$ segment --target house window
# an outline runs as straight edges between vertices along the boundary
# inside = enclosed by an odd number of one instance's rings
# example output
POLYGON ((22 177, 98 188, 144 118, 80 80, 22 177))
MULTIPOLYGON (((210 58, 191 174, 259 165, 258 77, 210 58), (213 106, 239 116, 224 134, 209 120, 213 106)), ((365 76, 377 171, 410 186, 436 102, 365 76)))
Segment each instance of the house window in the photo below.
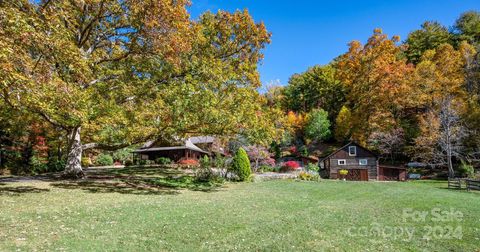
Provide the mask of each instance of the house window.
POLYGON ((368 164, 368 163, 367 159, 360 159, 359 161, 359 165, 364 166, 368 164))
POLYGON ((356 146, 349 146, 349 156, 356 156, 356 146))
POLYGON ((346 165, 346 160, 345 159, 342 159, 338 160, 338 165, 346 165))

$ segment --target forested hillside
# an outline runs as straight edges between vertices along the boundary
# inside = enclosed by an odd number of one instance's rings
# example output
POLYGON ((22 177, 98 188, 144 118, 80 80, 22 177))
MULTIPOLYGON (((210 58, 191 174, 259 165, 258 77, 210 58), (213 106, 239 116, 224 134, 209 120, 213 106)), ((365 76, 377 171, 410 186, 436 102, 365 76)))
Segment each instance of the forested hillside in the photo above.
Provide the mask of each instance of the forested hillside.
POLYGON ((287 116, 285 123, 287 131, 279 145, 297 144, 301 146, 320 141, 343 143, 350 140, 354 140, 381 154, 384 161, 398 161, 405 162, 413 160, 452 168, 460 163, 475 163, 478 159, 480 138, 480 12, 464 12, 450 28, 433 21, 424 22, 420 29, 412 32, 403 41, 397 36, 390 37, 379 29, 375 29, 371 37, 364 43, 355 40, 350 43, 348 51, 334 59, 330 64, 313 66, 304 72, 293 75, 286 86, 270 87, 266 95, 271 105, 282 109, 287 116))

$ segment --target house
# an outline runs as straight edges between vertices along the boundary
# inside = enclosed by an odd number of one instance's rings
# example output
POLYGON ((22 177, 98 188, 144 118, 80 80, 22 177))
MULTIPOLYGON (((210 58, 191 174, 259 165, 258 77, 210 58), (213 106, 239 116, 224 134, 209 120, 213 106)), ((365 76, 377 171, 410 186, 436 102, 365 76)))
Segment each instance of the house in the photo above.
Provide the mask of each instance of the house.
POLYGON ((173 141, 173 143, 169 143, 160 141, 150 141, 146 143, 140 148, 133 151, 134 155, 134 159, 149 160, 154 160, 161 157, 165 157, 175 162, 184 159, 198 159, 204 156, 212 156, 212 151, 213 153, 215 138, 213 137, 205 136, 203 137, 192 137, 185 140, 181 140, 173 141), (202 145, 202 148, 198 147, 202 145))
POLYGON ((344 169, 349 171, 346 177, 347 180, 362 181, 366 181, 376 179, 378 179, 378 159, 377 155, 356 143, 354 142, 350 142, 327 156, 320 160, 320 165, 323 169, 325 175, 332 179, 336 179, 340 177, 338 171, 344 169))
POLYGON ((376 180, 385 181, 405 181, 407 178, 407 171, 406 167, 395 166, 379 165, 378 156, 374 153, 354 142, 351 142, 338 149, 329 155, 320 160, 320 165, 327 177, 334 179, 339 178, 338 171, 344 169, 349 171, 346 177, 347 180, 360 181, 376 180))

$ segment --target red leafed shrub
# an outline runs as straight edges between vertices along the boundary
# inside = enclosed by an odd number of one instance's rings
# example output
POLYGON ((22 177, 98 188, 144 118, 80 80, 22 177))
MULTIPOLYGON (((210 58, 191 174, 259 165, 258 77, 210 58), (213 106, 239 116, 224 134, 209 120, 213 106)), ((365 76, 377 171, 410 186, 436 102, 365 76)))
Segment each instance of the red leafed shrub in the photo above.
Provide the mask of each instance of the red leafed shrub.
POLYGON ((293 171, 300 168, 300 166, 298 162, 294 161, 288 161, 284 163, 283 163, 282 167, 282 171, 293 171))
POLYGON ((198 166, 199 164, 199 162, 197 160, 193 159, 183 159, 178 162, 178 164, 188 166, 198 166))
POLYGON ((291 154, 296 154, 297 153, 297 149, 296 146, 292 146, 288 149, 291 154))

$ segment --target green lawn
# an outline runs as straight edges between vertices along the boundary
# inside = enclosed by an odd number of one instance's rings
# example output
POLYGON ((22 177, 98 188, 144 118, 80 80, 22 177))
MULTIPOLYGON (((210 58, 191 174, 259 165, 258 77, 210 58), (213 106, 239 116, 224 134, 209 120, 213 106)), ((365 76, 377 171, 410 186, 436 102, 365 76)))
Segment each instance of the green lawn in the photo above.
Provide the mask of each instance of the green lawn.
MULTIPOLYGON (((181 177, 167 179, 153 187, 145 181, 132 183, 128 181, 128 171, 123 170, 112 177, 106 176, 83 182, 57 182, 42 181, 0 182, 0 251, 24 250, 111 251, 158 251, 231 250, 254 251, 330 250, 417 251, 474 251, 480 248, 480 194, 445 189, 445 183, 432 181, 428 182, 389 183, 328 181, 316 182, 274 181, 252 183, 234 183, 218 187, 196 186, 186 183, 171 183, 174 179, 184 181, 181 177), (420 211, 430 211, 436 208, 443 211, 455 210, 463 214, 463 218, 442 222, 436 221, 429 212, 425 221, 403 220, 403 211, 409 208, 420 211), (364 230, 372 231, 371 227, 378 227, 383 233, 365 235, 364 230), (405 233, 399 232, 408 228, 414 230, 412 239, 405 233), (443 237, 451 226, 455 231, 443 237)), ((142 177, 155 178, 154 169, 142 173, 142 177)), ((441 217, 449 217, 444 212, 441 217)))

